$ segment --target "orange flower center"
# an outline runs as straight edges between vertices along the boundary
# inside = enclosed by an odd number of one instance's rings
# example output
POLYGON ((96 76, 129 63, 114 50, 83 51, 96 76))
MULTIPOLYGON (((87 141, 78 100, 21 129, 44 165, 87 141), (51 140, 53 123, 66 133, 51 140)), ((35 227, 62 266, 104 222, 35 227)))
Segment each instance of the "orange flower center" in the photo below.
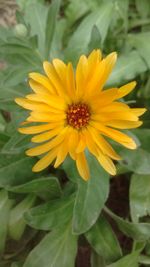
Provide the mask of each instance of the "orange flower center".
POLYGON ((67 123, 74 128, 79 129, 86 126, 89 122, 90 116, 90 111, 88 105, 81 103, 77 103, 79 104, 73 104, 68 106, 67 115, 67 123))

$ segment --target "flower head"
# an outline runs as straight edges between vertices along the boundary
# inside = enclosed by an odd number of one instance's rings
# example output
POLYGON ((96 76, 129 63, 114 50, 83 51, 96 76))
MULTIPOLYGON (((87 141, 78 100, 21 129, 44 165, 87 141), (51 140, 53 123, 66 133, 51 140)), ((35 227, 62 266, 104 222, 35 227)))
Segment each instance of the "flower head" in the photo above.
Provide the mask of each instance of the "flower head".
POLYGON ((83 54, 79 60, 75 74, 71 63, 66 64, 58 59, 54 59, 52 63, 44 62, 43 66, 46 75, 35 73, 29 73, 29 83, 34 93, 28 95, 24 98, 16 98, 15 101, 22 107, 31 111, 26 120, 27 126, 18 129, 20 133, 27 134, 33 134, 31 141, 34 143, 43 143, 25 151, 28 156, 32 156, 45 155, 33 166, 33 171, 37 172, 43 170, 55 160, 54 167, 58 167, 65 159, 68 154, 75 160, 79 172, 82 178, 86 180, 90 177, 90 173, 85 154, 85 148, 95 156, 104 169, 112 175, 116 175, 116 169, 112 160, 120 160, 120 156, 116 153, 105 137, 107 137, 130 149, 135 149, 136 145, 133 139, 117 129, 129 129, 138 127, 143 123, 139 120, 139 116, 143 114, 146 109, 142 108, 131 108, 126 104, 118 100, 129 93, 135 88, 136 82, 131 82, 119 88, 112 88, 104 90, 104 85, 110 74, 117 58, 116 53, 109 54, 106 58, 102 59, 100 50, 95 50, 87 57, 83 54), (37 123, 37 125, 28 126, 29 123, 37 123))

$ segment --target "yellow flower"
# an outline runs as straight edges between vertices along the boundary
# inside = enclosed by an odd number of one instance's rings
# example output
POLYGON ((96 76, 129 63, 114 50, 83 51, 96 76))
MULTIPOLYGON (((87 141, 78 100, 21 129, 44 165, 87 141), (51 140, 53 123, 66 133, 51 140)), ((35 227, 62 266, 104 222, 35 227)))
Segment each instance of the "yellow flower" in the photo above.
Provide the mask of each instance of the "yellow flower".
POLYGON ((131 82, 119 88, 111 88, 103 91, 104 85, 109 76, 116 61, 117 56, 115 52, 108 55, 106 58, 102 59, 100 50, 95 50, 87 57, 83 54, 79 60, 75 74, 71 63, 66 64, 59 59, 55 59, 50 63, 45 61, 43 67, 46 75, 35 73, 29 73, 29 83, 34 93, 28 95, 24 98, 16 98, 15 101, 22 107, 31 111, 24 124, 33 123, 37 122, 37 126, 33 125, 21 128, 19 128, 19 132, 26 134, 37 134, 30 140, 35 143, 43 143, 26 151, 27 156, 37 156, 45 154, 33 167, 33 171, 37 172, 42 170, 48 166, 55 160, 54 167, 58 167, 65 159, 68 154, 76 161, 77 168, 82 178, 88 180, 90 176, 90 172, 84 151, 86 149, 95 156, 104 169, 112 175, 116 175, 116 169, 112 160, 120 160, 120 156, 116 153, 110 144, 106 141, 105 136, 113 140, 130 149, 135 149, 136 145, 133 139, 117 129, 129 129, 139 127, 142 123, 138 118, 147 110, 144 108, 131 108, 126 104, 117 100, 128 94, 134 89, 136 82, 131 82))

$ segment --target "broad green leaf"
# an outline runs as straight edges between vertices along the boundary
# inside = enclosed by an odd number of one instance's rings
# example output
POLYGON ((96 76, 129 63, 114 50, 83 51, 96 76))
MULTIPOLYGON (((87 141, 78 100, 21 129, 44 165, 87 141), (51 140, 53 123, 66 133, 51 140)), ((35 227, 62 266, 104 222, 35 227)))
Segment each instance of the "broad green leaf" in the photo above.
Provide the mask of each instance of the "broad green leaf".
POLYGON ((15 240, 19 240, 24 232, 26 225, 26 223, 24 219, 24 213, 34 205, 36 198, 34 195, 28 195, 27 197, 22 200, 24 201, 22 201, 13 208, 10 213, 9 226, 8 230, 9 232, 10 237, 15 240))
POLYGON ((107 266, 110 267, 128 267, 126 266, 131 267, 136 267, 140 266, 138 264, 139 256, 139 252, 134 252, 124 257, 118 261, 110 265, 107 266))
POLYGON ((88 241, 96 252, 98 254, 105 259, 107 263, 110 263, 119 259, 122 255, 121 249, 119 245, 119 243, 110 225, 106 219, 102 216, 101 216, 96 223, 90 230, 90 231, 86 233, 86 237, 88 241))
POLYGON ((133 79, 139 74, 144 72, 148 69, 147 66, 137 51, 132 51, 126 54, 119 55, 119 57, 115 67, 107 83, 107 85, 118 85, 122 83, 122 82, 126 82, 132 79, 133 79))
POLYGON ((54 35, 56 26, 57 16, 59 11, 61 0, 53 0, 49 8, 49 10, 47 16, 46 24, 45 41, 45 55, 46 59, 49 59, 50 50, 51 48, 52 42, 54 35))
POLYGON ((76 195, 75 206, 74 204, 73 225, 73 230, 76 234, 80 234, 85 232, 90 229, 97 219, 100 214, 105 202, 106 202, 108 196, 109 188, 109 175, 102 168, 98 162, 93 156, 89 155, 88 156, 88 162, 89 166, 91 166, 90 170, 91 176, 89 180, 85 182, 82 178, 78 176, 78 190, 76 195))
POLYGON ((26 157, 21 156, 23 155, 13 156, 15 155, 12 156, 4 154, 0 154, 0 186, 2 187, 21 184, 26 182, 30 180, 33 176, 36 177, 36 175, 32 173, 32 167, 33 165, 36 161, 37 160, 32 158, 26 157))
POLYGON ((25 214, 25 218, 28 224, 32 227, 36 229, 45 230, 50 230, 60 226, 66 223, 71 220, 73 211, 74 197, 73 196, 50 201, 45 204, 33 208, 25 214))
POLYGON ((8 199, 8 194, 5 190, 1 190, 0 193, 0 256, 2 252, 3 254, 3 251, 5 247, 6 238, 7 234, 8 224, 10 209, 12 207, 13 203, 13 201, 8 199))
POLYGON ((130 187, 130 203, 131 215, 133 222, 138 222, 139 218, 145 216, 150 215, 150 175, 143 175, 133 174, 132 177, 130 187))
POLYGON ((120 217, 116 215, 109 210, 105 207, 105 211, 114 219, 119 229, 126 235, 134 239, 135 240, 140 241, 144 241, 149 240, 150 236, 150 224, 148 223, 133 223, 123 219, 120 217))
POLYGON ((106 1, 100 5, 97 9, 85 17, 80 24, 75 32, 74 32, 69 41, 66 50, 66 54, 67 60, 77 60, 77 59, 82 53, 86 53, 87 51, 87 47, 89 43, 93 26, 96 25, 101 35, 102 42, 103 42, 107 34, 108 29, 111 22, 111 20, 113 12, 113 5, 112 1, 106 1))
MULTIPOLYGON (((143 33, 141 33, 129 35, 128 42, 135 48, 136 48, 141 56, 147 64, 150 70, 150 45, 149 47, 150 39, 150 30, 149 32, 143 33)), ((150 9, 150 5, 149 3, 149 7, 150 9)), ((142 4, 143 6, 143 3, 142 4)))
POLYGON ((55 177, 42 177, 21 185, 17 186, 12 186, 14 187, 7 186, 7 190, 12 192, 19 193, 35 193, 42 194, 44 198, 45 197, 49 199, 57 198, 61 196, 61 190, 59 182, 57 178, 55 177))
POLYGON ((45 44, 45 37, 46 19, 48 11, 48 8, 45 6, 39 3, 31 3, 31 5, 26 7, 25 14, 25 19, 26 23, 30 25, 31 35, 32 36, 37 35, 38 37, 38 44, 39 50, 42 56, 44 56, 45 44))
POLYGON ((119 150, 119 154, 120 154, 123 160, 119 163, 124 166, 129 170, 132 171, 137 174, 141 174, 146 175, 150 174, 150 163, 149 165, 150 159, 150 153, 140 148, 131 151, 131 150, 124 149, 120 148, 119 150))
POLYGON ((74 263, 77 251, 77 236, 73 235, 72 236, 71 228, 70 224, 69 224, 56 229, 46 235, 44 239, 33 249, 27 258, 23 267, 49 267, 47 266, 56 267, 60 266, 63 267, 74 267, 74 263))
POLYGON ((105 262, 103 258, 93 251, 91 255, 91 267, 106 267, 106 266, 105 262))

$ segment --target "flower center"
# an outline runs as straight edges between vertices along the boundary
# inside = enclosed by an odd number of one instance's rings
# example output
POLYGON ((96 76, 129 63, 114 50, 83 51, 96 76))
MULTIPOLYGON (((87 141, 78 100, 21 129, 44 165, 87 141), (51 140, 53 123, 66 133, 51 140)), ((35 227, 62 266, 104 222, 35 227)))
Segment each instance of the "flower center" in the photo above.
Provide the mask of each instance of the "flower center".
POLYGON ((90 111, 88 105, 81 103, 77 103, 79 104, 73 104, 68 106, 67 115, 67 123, 74 128, 79 129, 83 127, 87 126, 88 123, 90 118, 90 111))

